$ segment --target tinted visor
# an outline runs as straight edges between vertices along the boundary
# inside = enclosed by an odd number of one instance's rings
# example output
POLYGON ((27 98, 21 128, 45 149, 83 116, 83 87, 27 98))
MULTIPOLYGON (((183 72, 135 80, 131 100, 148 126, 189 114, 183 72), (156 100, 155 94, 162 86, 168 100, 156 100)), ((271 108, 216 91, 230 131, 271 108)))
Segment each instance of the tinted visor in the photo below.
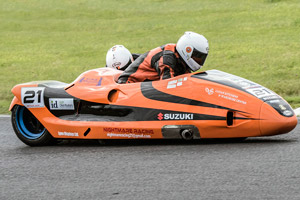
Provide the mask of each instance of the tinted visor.
POLYGON ((204 63, 206 59, 207 55, 207 54, 201 52, 194 48, 191 58, 200 65, 203 66, 204 63))

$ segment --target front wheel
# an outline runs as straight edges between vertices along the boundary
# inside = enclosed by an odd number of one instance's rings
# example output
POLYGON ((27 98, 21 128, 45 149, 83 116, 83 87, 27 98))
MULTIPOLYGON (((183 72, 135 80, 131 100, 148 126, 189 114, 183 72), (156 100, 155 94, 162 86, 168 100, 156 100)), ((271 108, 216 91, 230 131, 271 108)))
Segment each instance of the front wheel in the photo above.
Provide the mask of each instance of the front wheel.
POLYGON ((12 113, 11 118, 13 128, 17 136, 21 141, 30 146, 44 146, 53 144, 56 141, 46 129, 37 119, 26 107, 18 105, 17 105, 12 109, 12 113))

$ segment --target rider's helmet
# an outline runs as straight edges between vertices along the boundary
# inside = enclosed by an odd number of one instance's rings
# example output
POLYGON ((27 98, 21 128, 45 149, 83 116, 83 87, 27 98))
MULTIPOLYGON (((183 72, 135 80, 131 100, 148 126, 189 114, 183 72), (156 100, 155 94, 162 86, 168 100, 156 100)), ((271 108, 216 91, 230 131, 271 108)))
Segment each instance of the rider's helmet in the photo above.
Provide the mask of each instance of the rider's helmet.
POLYGON ((112 68, 120 70, 124 70, 133 62, 133 58, 132 55, 129 50, 122 45, 116 45, 109 49, 106 55, 106 67, 112 68))
POLYGON ((176 45, 176 49, 180 56, 192 71, 196 71, 200 69, 203 65, 205 61, 208 54, 209 48, 208 40, 202 35, 192 32, 185 32, 183 36, 181 36, 176 45))

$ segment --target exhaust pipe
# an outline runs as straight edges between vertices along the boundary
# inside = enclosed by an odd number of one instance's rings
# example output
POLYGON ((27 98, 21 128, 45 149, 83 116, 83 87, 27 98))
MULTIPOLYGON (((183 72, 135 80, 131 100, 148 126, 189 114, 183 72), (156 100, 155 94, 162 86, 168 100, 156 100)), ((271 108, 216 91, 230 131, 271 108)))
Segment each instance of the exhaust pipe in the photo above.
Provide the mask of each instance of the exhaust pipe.
POLYGON ((191 130, 185 129, 181 131, 181 135, 184 140, 189 140, 193 139, 193 131, 191 130))

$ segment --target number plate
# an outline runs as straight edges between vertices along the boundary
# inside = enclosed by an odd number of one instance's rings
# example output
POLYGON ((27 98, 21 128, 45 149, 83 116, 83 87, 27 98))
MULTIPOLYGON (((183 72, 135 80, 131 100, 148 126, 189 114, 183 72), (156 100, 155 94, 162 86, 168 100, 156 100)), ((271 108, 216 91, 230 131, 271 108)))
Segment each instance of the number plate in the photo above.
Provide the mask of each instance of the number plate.
POLYGON ((265 98, 271 96, 275 96, 277 95, 273 92, 261 86, 259 87, 246 89, 248 92, 257 97, 261 99, 261 98, 265 98))
POLYGON ((22 103, 25 107, 30 108, 35 108, 44 107, 44 87, 23 87, 25 88, 21 88, 21 93, 22 103))

